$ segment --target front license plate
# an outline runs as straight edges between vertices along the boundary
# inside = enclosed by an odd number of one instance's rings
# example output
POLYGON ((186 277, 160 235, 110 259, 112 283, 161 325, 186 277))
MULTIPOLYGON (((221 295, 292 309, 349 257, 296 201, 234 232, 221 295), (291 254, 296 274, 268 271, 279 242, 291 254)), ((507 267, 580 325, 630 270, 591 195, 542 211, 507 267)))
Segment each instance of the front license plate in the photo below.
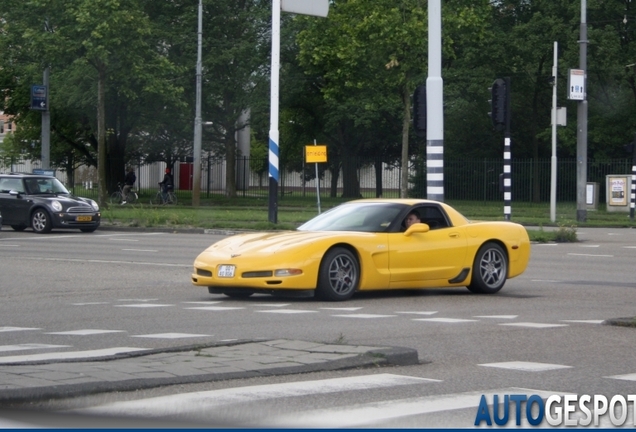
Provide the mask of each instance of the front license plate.
POLYGON ((91 221, 92 220, 92 216, 77 216, 76 219, 76 221, 81 222, 91 221))
POLYGON ((217 272, 217 276, 221 278, 230 278, 234 277, 235 271, 235 266, 233 265, 220 265, 218 268, 217 272))

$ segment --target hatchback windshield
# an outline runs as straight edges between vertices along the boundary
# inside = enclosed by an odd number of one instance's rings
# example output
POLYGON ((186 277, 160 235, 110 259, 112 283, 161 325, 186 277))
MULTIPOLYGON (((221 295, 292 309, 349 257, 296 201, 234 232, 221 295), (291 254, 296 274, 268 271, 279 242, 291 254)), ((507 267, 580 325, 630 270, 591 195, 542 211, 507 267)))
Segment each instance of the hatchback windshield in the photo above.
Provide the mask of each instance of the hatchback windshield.
POLYGON ((58 179, 54 178, 30 178, 24 179, 29 193, 33 195, 54 194, 69 194, 69 191, 65 187, 58 179))

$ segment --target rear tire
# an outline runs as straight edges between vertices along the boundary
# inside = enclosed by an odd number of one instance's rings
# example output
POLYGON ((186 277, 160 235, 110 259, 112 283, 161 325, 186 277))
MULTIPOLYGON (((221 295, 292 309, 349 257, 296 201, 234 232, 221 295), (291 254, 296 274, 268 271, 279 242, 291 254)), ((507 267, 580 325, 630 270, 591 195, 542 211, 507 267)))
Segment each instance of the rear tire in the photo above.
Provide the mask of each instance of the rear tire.
POLYGON ((506 252, 499 244, 492 242, 488 242, 480 248, 475 258, 472 273, 472 279, 470 284, 467 288, 473 293, 486 294, 493 294, 499 291, 504 285, 506 281, 508 273, 508 264, 506 252))
POLYGON ((316 296, 324 300, 331 301, 343 301, 352 297, 358 287, 360 276, 360 267, 357 257, 349 250, 341 247, 337 247, 328 251, 323 258, 320 267, 317 287, 316 290, 316 296))
POLYGON ((35 210, 31 217, 32 228, 35 232, 40 234, 47 233, 51 231, 52 227, 51 217, 46 210, 40 208, 35 210))

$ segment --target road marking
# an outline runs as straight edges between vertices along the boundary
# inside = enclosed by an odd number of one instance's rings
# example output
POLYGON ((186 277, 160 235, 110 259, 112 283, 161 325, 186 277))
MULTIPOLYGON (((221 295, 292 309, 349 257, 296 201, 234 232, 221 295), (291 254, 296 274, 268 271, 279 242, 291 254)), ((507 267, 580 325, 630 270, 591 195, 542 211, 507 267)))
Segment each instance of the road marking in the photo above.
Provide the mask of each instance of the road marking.
POLYGON ((83 303, 72 303, 72 305, 82 306, 87 305, 94 305, 109 304, 109 302, 87 302, 83 303))
POLYGON ((221 303, 220 301, 185 301, 180 303, 185 304, 198 304, 211 305, 221 303))
POLYGON ((334 308, 326 307, 324 308, 320 308, 318 309, 325 310, 346 311, 354 311, 359 310, 364 308, 360 307, 350 307, 334 308))
POLYGON ((145 299, 137 298, 133 298, 129 299, 117 299, 117 301, 126 302, 144 302, 157 301, 160 299, 158 298, 145 299))
POLYGON ((531 372, 537 372, 560 369, 571 368, 571 366, 543 363, 533 362, 513 361, 511 362, 501 362, 495 363, 479 364, 479 366, 498 368, 531 372))
POLYGON ((474 322, 478 322, 478 320, 466 319, 441 318, 414 318, 413 321, 426 321, 430 322, 449 323, 459 323, 474 322))
POLYGON ((332 315, 333 317, 354 318, 366 319, 381 318, 395 317, 397 315, 389 315, 369 314, 349 314, 345 315, 332 315))
POLYGON ((349 406, 300 412, 263 419, 261 426, 288 428, 341 428, 362 427, 366 426, 377 427, 388 420, 411 416, 458 410, 472 409, 476 412, 483 394, 488 401, 492 401, 495 395, 533 393, 545 399, 551 395, 564 393, 516 388, 504 388, 499 389, 467 392, 374 402, 349 406))
POLYGON ((631 249, 636 249, 636 246, 625 246, 622 248, 631 249))
POLYGON ((437 311, 398 311, 395 313, 402 314, 406 314, 425 315, 433 315, 439 312, 437 311))
POLYGON ((13 327, 0 327, 0 332, 4 332, 21 331, 37 330, 41 330, 41 328, 31 328, 13 327))
POLYGON ((599 245, 580 245, 580 247, 585 248, 598 248, 601 246, 599 245))
POLYGON ((561 320, 562 322, 577 323, 598 324, 602 324, 605 320, 561 320))
POLYGON ((71 345, 50 345, 46 344, 26 343, 28 344, 8 345, 0 345, 0 352, 19 351, 24 350, 41 349, 64 348, 71 347, 71 345))
POLYGON ((12 258, 23 260, 48 261, 59 262, 91 263, 102 264, 126 264, 135 265, 158 266, 167 267, 192 268, 191 264, 158 263, 137 261, 128 261, 106 260, 84 259, 80 259, 40 257, 12 256, 12 258))
POLYGON ((285 304, 255 304, 251 306, 262 307, 286 307, 290 305, 289 303, 285 304))
POLYGON ((235 310, 246 309, 243 307, 233 307, 213 306, 206 306, 202 307, 193 307, 185 308, 186 309, 199 310, 218 311, 222 311, 235 310))
POLYGON ((636 381, 636 373, 632 373, 634 374, 618 375, 605 377, 605 378, 623 380, 632 381, 636 381))
POLYGON ((126 251, 143 252, 158 252, 158 250, 139 249, 138 249, 122 249, 122 251, 126 251))
POLYGON ((578 256, 597 257, 614 257, 614 255, 608 255, 602 254, 604 255, 598 254, 583 254, 573 253, 569 253, 566 255, 578 256))
POLYGON ((95 358, 112 356, 118 354, 149 350, 146 348, 122 347, 113 347, 115 348, 102 349, 85 351, 65 352, 48 353, 16 356, 10 356, 0 357, 0 364, 15 363, 34 361, 59 360, 66 359, 72 359, 95 358))
POLYGON ((515 326, 519 327, 536 328, 545 328, 562 327, 569 326, 566 324, 559 324, 537 323, 525 322, 522 322, 518 323, 502 323, 498 325, 507 326, 515 326))
POLYGON ((160 334, 134 335, 131 335, 131 337, 146 338, 169 339, 191 338, 196 337, 209 337, 213 335, 202 334, 198 334, 176 333, 162 333, 160 334))
POLYGON ((281 309, 277 310, 262 310, 256 311, 254 312, 261 313, 272 313, 287 314, 291 314, 312 313, 316 313, 319 311, 311 310, 300 310, 284 309, 281 309))
POLYGON ((106 334, 110 333, 114 333, 127 332, 123 330, 113 330, 91 329, 83 329, 79 330, 60 332, 48 332, 43 334, 60 335, 81 335, 79 336, 87 335, 106 334))
MULTIPOLYGON (((272 399, 334 393, 357 390, 364 390, 439 382, 439 380, 390 374, 377 374, 351 377, 251 386, 188 393, 130 401, 116 402, 89 408, 77 409, 72 412, 117 415, 154 416, 165 416, 210 409, 214 407, 272 399)), ((480 400, 475 399, 476 406, 480 400)))
POLYGON ((492 315, 488 316, 474 316, 474 318, 478 318, 495 319, 514 319, 518 317, 518 315, 492 315))
POLYGON ((0 247, 20 247, 20 245, 16 244, 0 244, 0 247))
POLYGON ((118 305, 114 305, 114 307, 125 307, 144 308, 149 308, 166 307, 170 307, 175 305, 165 304, 161 304, 141 303, 143 304, 138 304, 118 305))

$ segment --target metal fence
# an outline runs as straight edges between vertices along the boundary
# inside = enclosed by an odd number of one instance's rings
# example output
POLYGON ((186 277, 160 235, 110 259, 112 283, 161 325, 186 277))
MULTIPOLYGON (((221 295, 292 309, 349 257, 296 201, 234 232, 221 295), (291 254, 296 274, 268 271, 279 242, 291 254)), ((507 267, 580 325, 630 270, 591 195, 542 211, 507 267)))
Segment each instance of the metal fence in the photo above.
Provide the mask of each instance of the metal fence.
MULTIPOLYGON (((503 159, 485 159, 445 158, 444 163, 444 196, 446 200, 490 201, 501 200, 500 175, 503 171, 503 159)), ((512 187, 512 200, 520 202, 550 202, 551 162, 549 158, 536 160, 522 159, 513 160, 511 169, 512 187)), ((401 166, 382 162, 375 168, 374 164, 358 164, 357 174, 361 195, 365 197, 375 197, 381 189, 381 197, 396 198, 400 196, 401 166)), ((243 158, 236 159, 236 190, 239 197, 266 197, 268 193, 268 175, 266 171, 256 172, 251 167, 267 167, 267 160, 243 158)), ((298 171, 291 171, 280 165, 279 193, 283 196, 315 196, 317 188, 314 176, 315 166, 311 164, 298 171)), ((598 183, 599 202, 605 202, 605 179, 607 175, 631 175, 631 159, 588 160, 588 182, 598 183)), ((201 189, 202 196, 225 195, 226 187, 226 166, 224 160, 208 158, 202 162, 201 189)), ((576 159, 559 159, 557 165, 557 201, 562 202, 576 202, 577 192, 576 159)), ((71 189, 80 191, 84 196, 97 197, 97 170, 93 167, 80 166, 71 175, 61 170, 56 170, 56 176, 71 189), (74 184, 68 184, 71 177, 74 184)), ((138 180, 136 186, 142 195, 155 195, 166 165, 162 163, 135 165, 138 180)), ((192 186, 192 163, 183 162, 174 165, 175 191, 181 202, 190 200, 192 186)), ((426 173, 425 161, 412 160, 409 169, 409 196, 426 198, 426 173)), ((321 173, 319 188, 321 196, 343 195, 343 177, 340 171, 335 182, 329 169, 321 173)), ((40 167, 38 161, 21 161, 8 167, 0 166, 0 172, 29 172, 40 167)))

